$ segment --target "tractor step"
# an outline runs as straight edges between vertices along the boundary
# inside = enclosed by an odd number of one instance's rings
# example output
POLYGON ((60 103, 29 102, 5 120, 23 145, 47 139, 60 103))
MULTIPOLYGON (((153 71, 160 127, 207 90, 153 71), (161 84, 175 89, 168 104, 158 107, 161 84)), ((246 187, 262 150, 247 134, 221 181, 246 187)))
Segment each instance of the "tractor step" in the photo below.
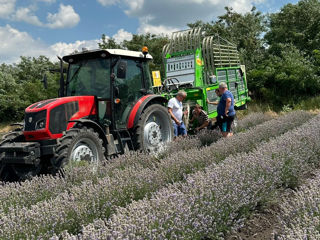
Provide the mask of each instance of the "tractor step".
POLYGON ((35 165, 39 163, 40 159, 40 143, 36 142, 14 142, 12 143, 7 143, 3 145, 0 147, 1 161, 2 163, 11 164, 22 164, 35 165))

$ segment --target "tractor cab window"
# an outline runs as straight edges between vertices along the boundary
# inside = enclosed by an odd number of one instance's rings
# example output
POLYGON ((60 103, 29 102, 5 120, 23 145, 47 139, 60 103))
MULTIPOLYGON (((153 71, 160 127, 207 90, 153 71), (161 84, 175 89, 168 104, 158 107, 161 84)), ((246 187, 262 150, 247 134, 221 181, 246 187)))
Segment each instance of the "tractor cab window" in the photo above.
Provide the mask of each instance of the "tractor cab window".
POLYGON ((110 98, 110 59, 84 59, 71 64, 69 68, 67 83, 67 96, 85 96, 83 95, 96 96, 102 98, 110 98))
POLYGON ((141 90, 144 86, 142 79, 142 74, 143 68, 140 63, 142 61, 131 59, 121 59, 114 68, 117 69, 121 65, 126 66, 126 70, 125 77, 118 75, 117 71, 114 71, 116 76, 114 83, 115 93, 116 91, 115 98, 121 100, 115 105, 115 109, 116 127, 119 128, 125 128, 128 116, 133 105, 143 94, 141 90))

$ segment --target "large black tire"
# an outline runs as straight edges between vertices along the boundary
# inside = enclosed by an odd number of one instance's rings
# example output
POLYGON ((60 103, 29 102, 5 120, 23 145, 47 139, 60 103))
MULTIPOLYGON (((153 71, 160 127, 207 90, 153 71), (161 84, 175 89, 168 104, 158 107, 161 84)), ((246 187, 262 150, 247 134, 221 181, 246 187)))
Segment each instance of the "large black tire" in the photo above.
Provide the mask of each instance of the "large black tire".
MULTIPOLYGON (((34 176, 35 176, 40 173, 41 169, 41 164, 39 164, 35 166, 21 165, 17 164, 6 164, 2 163, 1 158, 4 156, 0 156, 0 180, 8 182, 8 181, 12 182, 13 181, 21 181, 32 178, 34 176)), ((4 136, 3 137, 1 143, 0 141, 0 146, 10 143, 15 142, 21 142, 25 141, 24 135, 23 134, 22 129, 17 129, 15 130, 10 132, 4 136)))
POLYGON ((66 167, 72 167, 78 164, 82 164, 84 161, 91 164, 93 171, 96 171, 99 165, 105 160, 105 155, 104 157, 105 150, 102 139, 98 137, 100 135, 91 128, 83 127, 81 128, 73 128, 65 132, 63 136, 58 140, 55 157, 52 158, 51 162, 54 168, 54 174, 66 167))
POLYGON ((159 104, 152 104, 145 109, 142 113, 139 119, 137 126, 135 130, 134 138, 133 139, 136 150, 140 150, 148 152, 157 152, 161 151, 166 144, 173 140, 173 126, 172 121, 168 113, 167 108, 159 104))

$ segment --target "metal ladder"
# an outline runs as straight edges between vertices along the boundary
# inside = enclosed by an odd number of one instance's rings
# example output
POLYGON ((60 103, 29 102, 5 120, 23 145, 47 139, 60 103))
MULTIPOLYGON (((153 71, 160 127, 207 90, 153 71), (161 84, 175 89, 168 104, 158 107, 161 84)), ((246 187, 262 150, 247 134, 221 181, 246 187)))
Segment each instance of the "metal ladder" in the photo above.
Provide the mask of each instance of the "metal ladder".
POLYGON ((215 68, 222 67, 240 66, 240 58, 237 49, 236 45, 222 38, 218 35, 209 36, 205 36, 205 32, 200 28, 195 28, 193 29, 185 30, 172 33, 171 39, 168 44, 163 47, 162 52, 163 60, 169 54, 180 52, 189 51, 187 50, 195 51, 196 49, 201 47, 202 51, 202 55, 204 62, 204 69, 209 75, 213 75, 215 72, 215 68))

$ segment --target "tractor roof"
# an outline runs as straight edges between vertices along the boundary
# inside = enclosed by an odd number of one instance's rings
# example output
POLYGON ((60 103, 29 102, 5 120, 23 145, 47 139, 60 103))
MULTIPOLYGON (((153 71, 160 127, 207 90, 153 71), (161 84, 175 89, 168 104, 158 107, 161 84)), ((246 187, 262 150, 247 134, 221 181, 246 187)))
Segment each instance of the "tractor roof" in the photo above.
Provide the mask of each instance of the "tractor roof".
MULTIPOLYGON (((142 52, 134 51, 119 49, 99 49, 95 50, 86 50, 65 56, 63 58, 64 61, 69 62, 70 59, 77 58, 87 58, 87 57, 91 58, 95 58, 111 56, 111 55, 118 56, 124 56, 136 58, 144 58, 144 56, 142 52)), ((146 59, 150 60, 153 59, 151 55, 147 53, 146 58, 146 59)))

